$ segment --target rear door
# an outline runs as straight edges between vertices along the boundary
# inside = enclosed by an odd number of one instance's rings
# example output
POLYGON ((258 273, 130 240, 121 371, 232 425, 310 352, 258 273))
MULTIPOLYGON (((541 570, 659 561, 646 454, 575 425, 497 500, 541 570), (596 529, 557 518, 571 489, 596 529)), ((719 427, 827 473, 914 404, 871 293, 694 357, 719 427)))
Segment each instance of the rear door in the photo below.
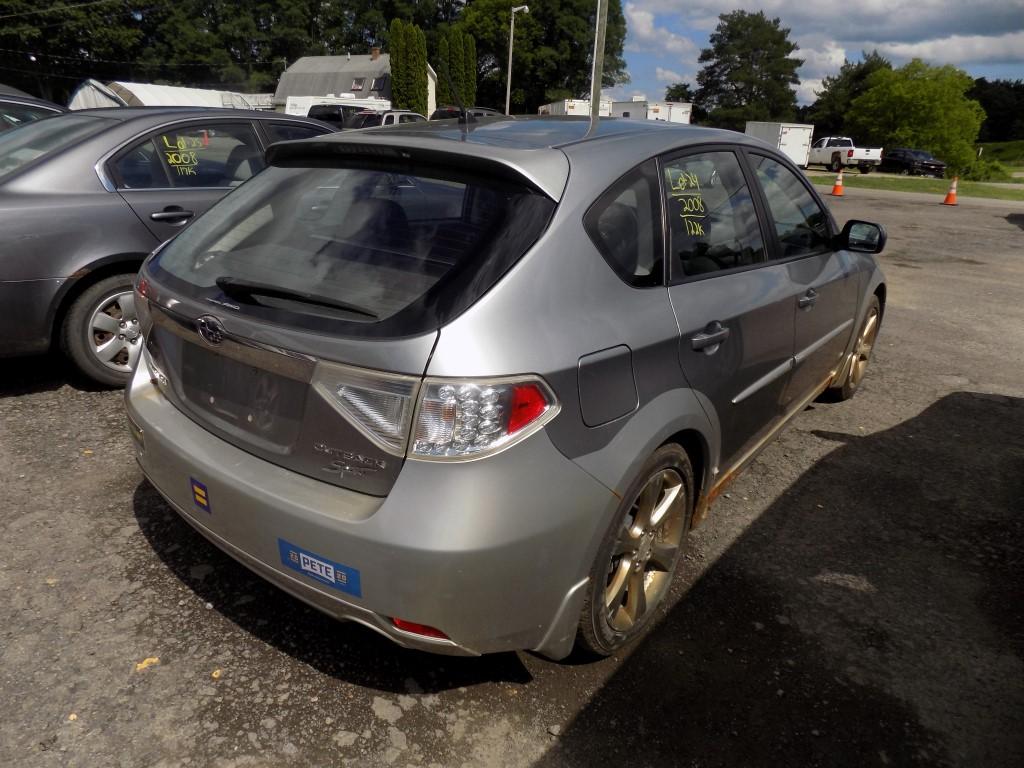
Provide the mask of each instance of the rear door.
POLYGON ((794 372, 783 403, 787 408, 814 395, 841 364, 853 328, 859 290, 858 276, 849 253, 833 250, 830 216, 811 194, 802 176, 774 158, 752 152, 749 157, 773 230, 772 258, 785 267, 798 294, 794 310, 794 372))
POLYGON ((179 122, 145 135, 117 154, 107 165, 119 193, 159 241, 171 238, 231 190, 263 168, 263 147, 251 122, 247 120, 221 120, 179 122))
POLYGON ((692 388, 701 393, 721 431, 721 468, 728 468, 739 462, 781 419, 783 398, 792 368, 794 289, 786 266, 767 262, 768 235, 759 221, 757 199, 753 197, 741 154, 725 146, 663 159, 661 177, 668 229, 670 284, 669 293, 680 331, 679 357, 684 375, 692 388))

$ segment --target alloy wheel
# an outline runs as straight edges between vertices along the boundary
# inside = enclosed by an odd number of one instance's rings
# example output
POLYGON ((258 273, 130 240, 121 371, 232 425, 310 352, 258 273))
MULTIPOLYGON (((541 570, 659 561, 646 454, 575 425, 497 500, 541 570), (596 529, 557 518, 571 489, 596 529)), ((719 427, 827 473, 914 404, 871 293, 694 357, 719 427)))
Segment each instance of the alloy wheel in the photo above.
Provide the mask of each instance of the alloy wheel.
POLYGON ((683 537, 687 505, 686 488, 682 478, 674 469, 663 469, 649 479, 634 501, 631 509, 624 519, 619 535, 612 549, 603 596, 603 606, 609 626, 618 631, 627 632, 659 604, 669 586, 673 569, 683 537))
POLYGON ((853 360, 850 373, 850 381, 854 386, 858 386, 864 377, 878 330, 879 311, 877 306, 872 306, 856 343, 853 353, 853 360))

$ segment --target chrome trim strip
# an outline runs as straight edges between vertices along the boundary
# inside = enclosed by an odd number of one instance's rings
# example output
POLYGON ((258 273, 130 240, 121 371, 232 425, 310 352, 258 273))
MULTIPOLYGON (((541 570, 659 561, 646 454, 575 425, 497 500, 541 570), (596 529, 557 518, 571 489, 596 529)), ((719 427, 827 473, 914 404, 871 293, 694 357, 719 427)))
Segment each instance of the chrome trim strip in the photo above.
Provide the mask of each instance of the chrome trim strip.
POLYGON ((316 358, 287 350, 268 344, 237 336, 225 331, 223 342, 215 346, 202 342, 195 327, 194 322, 172 314, 155 304, 151 304, 152 323, 159 326, 185 341, 244 364, 274 373, 307 384, 311 382, 316 365, 316 358))
POLYGON ((847 328, 853 324, 853 318, 847 320, 839 326, 794 356, 795 363, 799 365, 826 344, 847 328))
POLYGON ((735 396, 731 401, 732 404, 738 404, 791 370, 795 367, 794 359, 791 357, 782 364, 773 369, 735 396))

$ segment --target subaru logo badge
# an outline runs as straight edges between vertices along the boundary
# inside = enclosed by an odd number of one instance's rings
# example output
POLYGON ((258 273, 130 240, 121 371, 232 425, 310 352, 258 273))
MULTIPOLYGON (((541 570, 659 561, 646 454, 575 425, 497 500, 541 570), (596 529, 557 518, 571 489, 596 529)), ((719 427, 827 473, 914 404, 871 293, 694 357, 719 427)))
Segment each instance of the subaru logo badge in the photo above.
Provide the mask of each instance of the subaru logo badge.
POLYGON ((218 345, 223 341, 225 334, 225 330, 221 321, 213 315, 205 315, 197 319, 196 323, 198 332, 204 341, 211 345, 218 345))

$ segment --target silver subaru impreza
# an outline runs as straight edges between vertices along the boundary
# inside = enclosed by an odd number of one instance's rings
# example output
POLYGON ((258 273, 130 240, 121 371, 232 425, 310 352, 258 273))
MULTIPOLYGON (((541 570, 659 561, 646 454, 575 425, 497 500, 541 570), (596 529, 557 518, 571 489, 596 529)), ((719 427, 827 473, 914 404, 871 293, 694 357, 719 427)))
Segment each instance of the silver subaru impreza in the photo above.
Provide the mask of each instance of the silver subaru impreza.
POLYGON ((364 624, 405 646, 458 655, 530 648, 557 660, 578 646, 607 655, 643 633, 659 614, 690 531, 724 487, 795 414, 820 395, 850 398, 862 381, 883 312, 886 288, 873 255, 884 248, 885 233, 878 225, 853 220, 840 230, 808 181, 786 157, 764 143, 731 132, 634 120, 494 119, 467 126, 450 121, 277 144, 268 150, 268 167, 146 260, 135 289, 147 345, 125 396, 139 462, 148 480, 198 532, 274 584, 330 615, 364 624))

